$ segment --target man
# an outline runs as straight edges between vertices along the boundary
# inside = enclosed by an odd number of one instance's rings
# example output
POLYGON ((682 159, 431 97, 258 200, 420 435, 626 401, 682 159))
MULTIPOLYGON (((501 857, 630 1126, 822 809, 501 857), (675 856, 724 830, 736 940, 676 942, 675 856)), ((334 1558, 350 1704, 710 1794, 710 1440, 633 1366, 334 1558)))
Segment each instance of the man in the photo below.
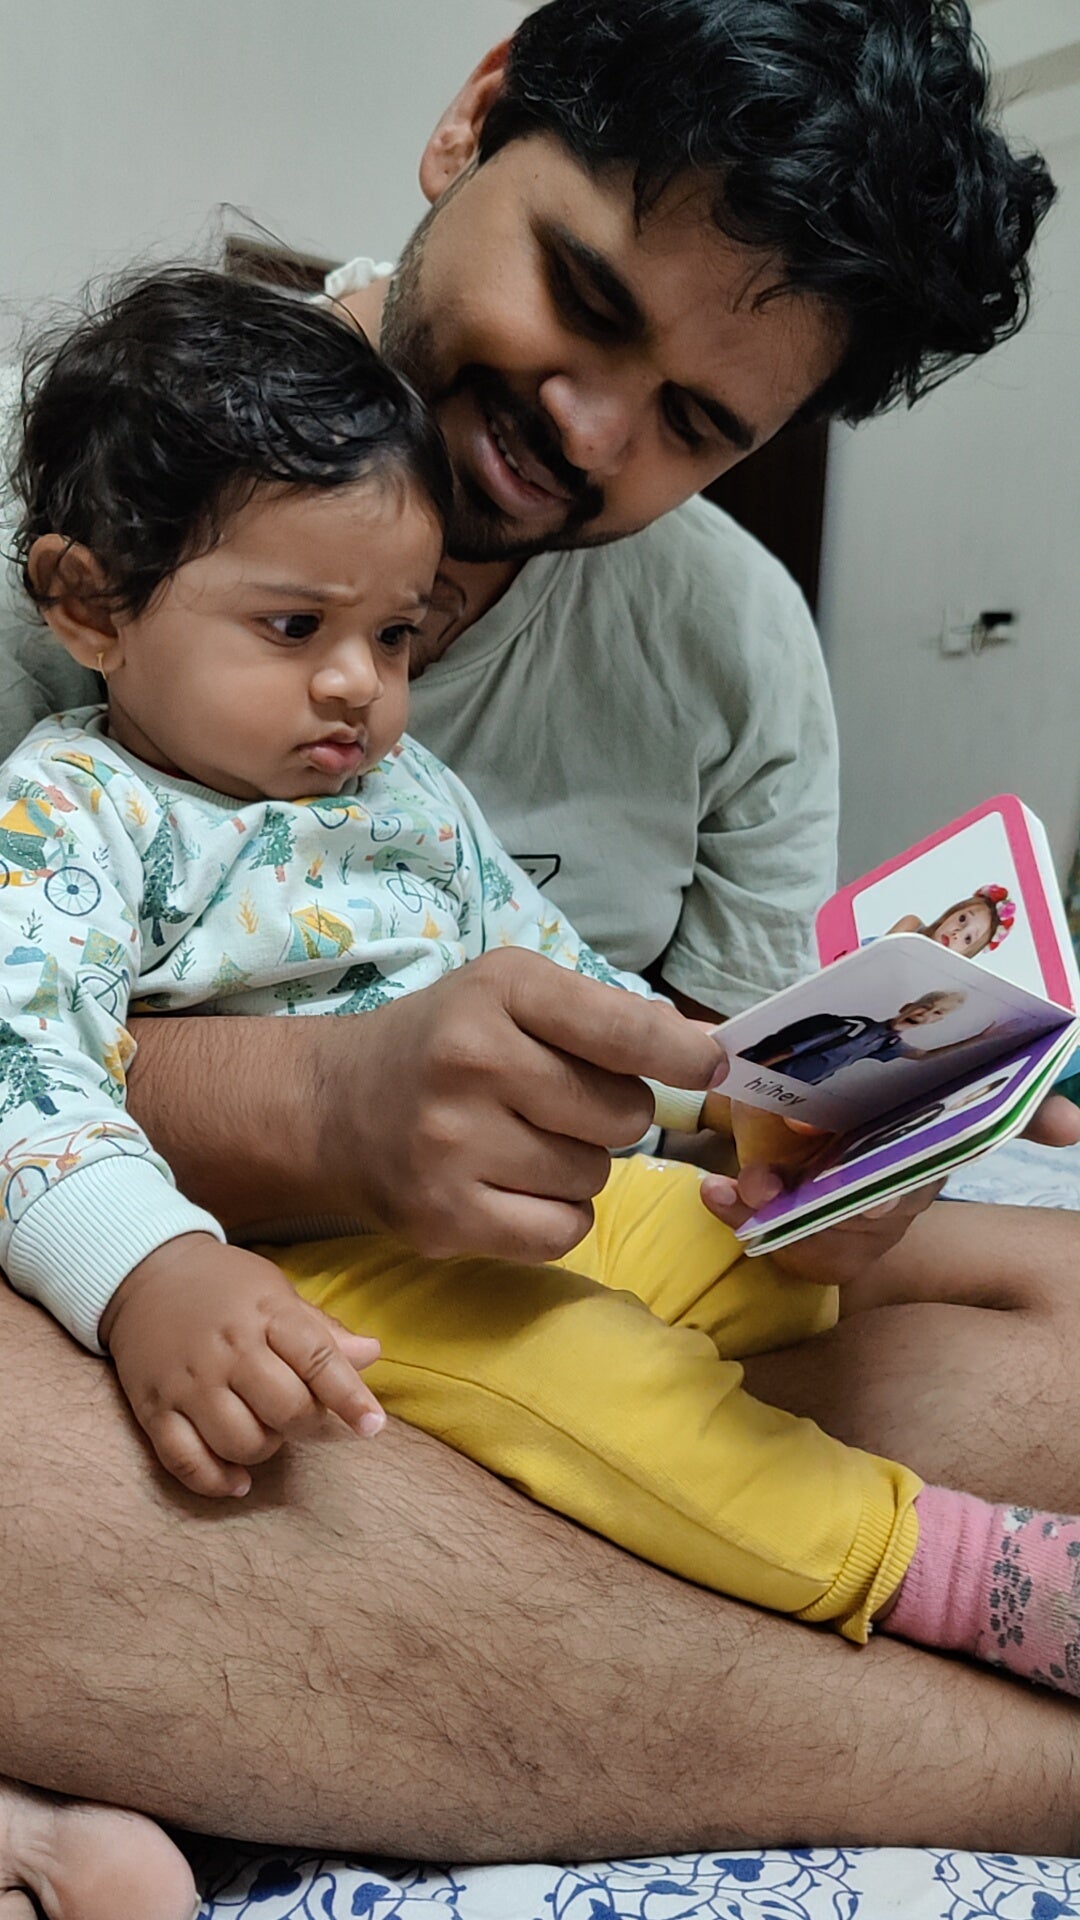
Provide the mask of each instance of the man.
MULTIPOLYGON (((649 952, 684 1007, 727 1012, 798 961, 787 896, 799 868, 813 874, 794 920, 824 886, 833 761, 820 672, 788 591, 751 546, 704 507, 674 508, 792 417, 820 407, 859 416, 992 345, 1023 317, 1028 247, 1051 190, 1039 161, 1015 159, 987 126, 963 7, 916 0, 558 0, 484 61, 435 131, 421 173, 434 210, 388 291, 377 279, 344 297, 435 402, 460 478, 452 624, 430 638, 419 729, 461 764, 500 825, 495 779, 515 794, 503 828, 517 851, 566 860, 580 841, 600 923, 573 906, 593 937, 648 921, 649 952), (711 609, 720 593, 735 622, 710 693, 711 609), (479 743, 480 779, 436 717, 438 700, 479 743), (621 755, 619 689, 641 709, 629 774, 621 755), (503 689, 521 718, 489 739, 481 721, 503 689), (687 764, 694 771, 665 822, 659 800, 687 764), (541 770, 550 784, 535 821, 522 804, 541 770), (588 728, 570 732, 566 703, 587 708, 588 728), (659 138, 691 102, 669 153, 659 138), (618 807, 636 829, 615 849, 618 807), (609 841, 620 884, 604 891, 609 841)), ((1080 1734, 1069 1708, 895 1646, 873 1648, 856 1672, 846 1649, 681 1586, 559 1523, 407 1430, 364 1454, 331 1436, 264 1469, 250 1503, 214 1521, 158 1483, 111 1397, 111 1382, 20 1300, 2 1297, 0 1562, 5 1604, 0 1770, 244 1836, 461 1857, 570 1856, 752 1840, 925 1841, 1071 1852, 1078 1825, 1068 1795, 1080 1734), (1005 1753, 1020 1740, 1039 1788, 1020 1806, 1005 1753)), ((716 1068, 714 1043, 675 1013, 498 953, 416 997, 354 1021, 144 1022, 130 1097, 187 1190, 236 1228, 329 1232, 360 1217, 400 1232, 422 1250, 546 1258, 577 1242, 615 1146, 639 1137, 652 1109, 637 1074, 704 1088, 716 1068)), ((1075 1223, 952 1210, 917 1219, 904 1243, 848 1288, 851 1313, 812 1347, 754 1362, 756 1390, 971 1492, 1075 1505, 1075 1223)), ((37 653, 11 672, 10 726, 32 673, 38 710, 73 698, 37 653)), ((815 1243, 821 1275, 866 1266, 867 1229, 815 1243)), ((28 1869, 7 1834, 26 1821, 18 1795, 0 1802, 0 1859, 13 1886, 28 1869)))

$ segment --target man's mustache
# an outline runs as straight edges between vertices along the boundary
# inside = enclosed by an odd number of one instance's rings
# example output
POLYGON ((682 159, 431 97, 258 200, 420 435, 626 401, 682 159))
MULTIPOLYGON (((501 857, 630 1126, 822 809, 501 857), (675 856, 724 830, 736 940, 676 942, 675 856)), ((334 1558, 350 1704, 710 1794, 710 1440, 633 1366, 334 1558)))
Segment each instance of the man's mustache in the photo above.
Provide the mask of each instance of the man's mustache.
POLYGON ((533 457, 547 470, 558 488, 568 496, 567 503, 576 522, 593 518, 603 510, 602 492, 589 482, 582 470, 568 462, 550 425, 542 415, 524 408, 511 387, 492 369, 476 364, 468 364, 458 370, 452 382, 437 396, 436 405, 461 393, 471 395, 488 415, 505 418, 533 457))

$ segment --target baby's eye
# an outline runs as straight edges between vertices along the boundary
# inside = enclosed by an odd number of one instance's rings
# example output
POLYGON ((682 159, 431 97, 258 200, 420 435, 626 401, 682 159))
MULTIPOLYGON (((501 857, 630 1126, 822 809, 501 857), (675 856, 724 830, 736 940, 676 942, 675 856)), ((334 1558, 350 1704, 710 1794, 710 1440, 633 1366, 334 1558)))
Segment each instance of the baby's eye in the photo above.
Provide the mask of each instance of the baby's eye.
POLYGON ((279 640, 296 644, 301 643, 312 637, 319 629, 322 617, 316 613, 290 613, 267 617, 266 624, 279 640))

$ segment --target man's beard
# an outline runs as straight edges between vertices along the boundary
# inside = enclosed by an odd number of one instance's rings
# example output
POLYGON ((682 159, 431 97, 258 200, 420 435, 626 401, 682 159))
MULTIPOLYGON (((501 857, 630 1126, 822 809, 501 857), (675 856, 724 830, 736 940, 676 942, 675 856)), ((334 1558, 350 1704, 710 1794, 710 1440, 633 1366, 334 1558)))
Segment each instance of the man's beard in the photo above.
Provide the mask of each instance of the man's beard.
MULTIPOLYGON (((486 418, 485 396, 513 416, 526 443, 569 496, 562 525, 540 535, 524 536, 514 522, 466 475, 455 472, 452 514, 447 536, 448 557, 466 563, 525 560, 543 552, 599 546, 624 536, 620 533, 588 533, 588 524, 603 511, 603 495, 564 460, 554 430, 532 411, 526 413, 497 370, 479 366, 464 366, 448 383, 443 380, 437 362, 433 327, 424 314, 420 283, 426 232, 448 200, 449 194, 427 213, 407 244, 387 292, 381 324, 380 347, 387 359, 409 379, 435 413, 458 393, 466 393, 486 418)), ((451 195, 466 180, 466 174, 450 190, 451 195)))

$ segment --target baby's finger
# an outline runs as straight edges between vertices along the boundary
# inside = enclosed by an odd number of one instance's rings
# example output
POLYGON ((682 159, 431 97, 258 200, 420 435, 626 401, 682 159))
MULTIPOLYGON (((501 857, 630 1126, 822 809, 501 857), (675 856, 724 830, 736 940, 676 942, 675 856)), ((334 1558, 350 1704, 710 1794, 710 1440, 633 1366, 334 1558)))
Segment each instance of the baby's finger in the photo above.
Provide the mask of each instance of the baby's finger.
POLYGON ((283 1436, 269 1423, 262 1420, 258 1408, 253 1405, 234 1377, 228 1385, 221 1385, 201 1392, 196 1388, 184 1399, 183 1410, 209 1449, 222 1460, 246 1467, 264 1462, 280 1449, 283 1436))
POLYGON ((353 1333, 330 1315, 325 1315, 339 1350, 354 1369, 361 1370, 371 1365, 381 1356, 380 1342, 374 1337, 353 1333))
POLYGON ((243 1467, 220 1458, 209 1446, 186 1415, 173 1408, 149 1419, 145 1424, 147 1435, 162 1466, 192 1493, 212 1498, 243 1497, 251 1490, 251 1477, 243 1467))
POLYGON ((767 1206, 783 1192, 785 1183, 781 1174, 770 1166, 755 1164, 741 1168, 737 1182, 738 1195, 741 1202, 753 1212, 767 1206))
POLYGON ((265 1343, 256 1351, 246 1356, 244 1363, 235 1368, 232 1379, 234 1389, 257 1419, 267 1429, 286 1437, 297 1438, 314 1431, 323 1418, 323 1409, 293 1365, 280 1357, 267 1332, 265 1343))
POLYGON ((708 1211, 732 1230, 737 1230, 754 1210, 740 1198, 739 1188, 735 1180, 725 1175, 709 1174, 702 1180, 700 1188, 701 1198, 708 1211))
POLYGON ((298 1376, 314 1399, 362 1437, 374 1437, 385 1424, 385 1416, 378 1402, 341 1349, 339 1341, 344 1329, 320 1312, 311 1308, 298 1314, 279 1313, 266 1325, 267 1344, 298 1376))

